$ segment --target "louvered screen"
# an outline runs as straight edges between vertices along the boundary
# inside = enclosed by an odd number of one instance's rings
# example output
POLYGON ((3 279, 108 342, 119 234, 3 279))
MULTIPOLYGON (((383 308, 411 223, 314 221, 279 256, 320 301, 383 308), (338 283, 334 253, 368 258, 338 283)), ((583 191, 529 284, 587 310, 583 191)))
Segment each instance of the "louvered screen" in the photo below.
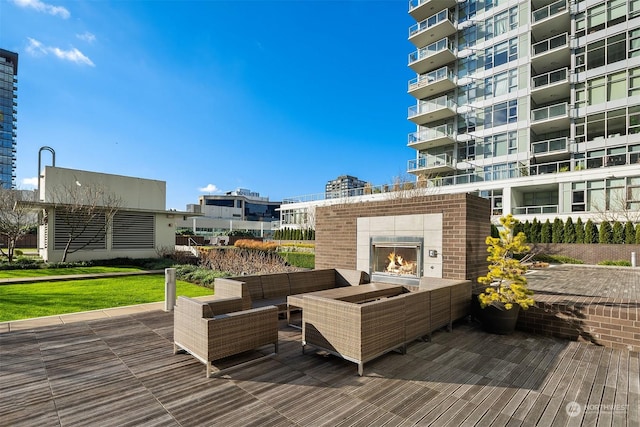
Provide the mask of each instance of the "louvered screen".
POLYGON ((97 213, 90 216, 82 213, 77 213, 71 214, 62 210, 56 209, 55 214, 54 249, 63 251, 71 235, 72 240, 70 247, 71 250, 80 249, 106 249, 105 228, 105 217, 104 213, 97 213))
POLYGON ((146 249, 155 247, 155 216, 152 214, 125 212, 119 212, 115 214, 113 222, 113 249, 146 249))

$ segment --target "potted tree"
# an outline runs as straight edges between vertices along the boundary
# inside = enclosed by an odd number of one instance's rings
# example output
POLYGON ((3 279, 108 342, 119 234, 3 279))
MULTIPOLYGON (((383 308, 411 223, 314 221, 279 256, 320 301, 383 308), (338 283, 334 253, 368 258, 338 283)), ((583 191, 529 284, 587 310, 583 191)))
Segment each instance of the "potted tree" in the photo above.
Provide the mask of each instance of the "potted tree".
POLYGON ((519 260, 514 258, 513 254, 520 254, 531 250, 525 243, 526 237, 524 233, 520 232, 515 235, 513 231, 517 220, 510 214, 499 219, 504 229, 499 231, 499 237, 486 237, 488 255, 487 259, 488 263, 488 275, 478 278, 478 282, 487 286, 484 292, 478 295, 478 299, 482 308, 481 319, 485 329, 491 332, 501 334, 508 334, 514 332, 520 308, 527 309, 534 304, 533 293, 527 286, 527 280, 525 276, 526 268, 519 260))

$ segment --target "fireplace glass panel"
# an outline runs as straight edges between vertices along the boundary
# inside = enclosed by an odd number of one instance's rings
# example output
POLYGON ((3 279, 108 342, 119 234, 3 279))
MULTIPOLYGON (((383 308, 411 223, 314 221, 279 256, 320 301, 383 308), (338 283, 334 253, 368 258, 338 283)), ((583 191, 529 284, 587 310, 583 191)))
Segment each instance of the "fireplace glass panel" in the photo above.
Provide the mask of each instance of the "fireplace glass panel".
MULTIPOLYGON (((421 276, 422 242, 416 238, 415 241, 389 242, 385 242, 372 240, 371 251, 371 273, 391 276, 408 277, 415 278, 421 276)), ((402 240, 408 240, 407 238, 402 240)))

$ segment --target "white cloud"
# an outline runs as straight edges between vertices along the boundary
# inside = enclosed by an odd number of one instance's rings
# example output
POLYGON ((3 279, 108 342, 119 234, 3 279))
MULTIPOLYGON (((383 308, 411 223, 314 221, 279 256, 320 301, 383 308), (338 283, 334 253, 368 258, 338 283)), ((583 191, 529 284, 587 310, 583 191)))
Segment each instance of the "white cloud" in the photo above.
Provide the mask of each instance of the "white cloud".
POLYGON ((197 189, 201 192, 206 193, 215 193, 221 191, 213 184, 208 184, 207 186, 197 189))
POLYGON ((26 178, 22 179, 21 184, 25 186, 32 187, 37 187, 38 183, 38 179, 37 177, 34 177, 30 178, 26 178))
POLYGON ((68 19, 70 16, 70 12, 65 7, 59 6, 54 6, 43 2, 39 0, 12 0, 14 4, 20 7, 25 8, 30 8, 34 9, 39 12, 46 13, 54 16, 58 15, 64 19, 68 19))
POLYGON ((81 40, 85 41, 89 43, 93 43, 96 39, 96 36, 93 34, 87 31, 81 34, 76 34, 76 37, 81 40))
POLYGON ((96 65, 89 58, 76 48, 72 48, 68 50, 64 50, 57 47, 44 46, 40 41, 32 38, 28 38, 29 44, 26 50, 33 55, 45 55, 52 54, 61 59, 70 61, 79 64, 83 64, 93 67, 96 65))

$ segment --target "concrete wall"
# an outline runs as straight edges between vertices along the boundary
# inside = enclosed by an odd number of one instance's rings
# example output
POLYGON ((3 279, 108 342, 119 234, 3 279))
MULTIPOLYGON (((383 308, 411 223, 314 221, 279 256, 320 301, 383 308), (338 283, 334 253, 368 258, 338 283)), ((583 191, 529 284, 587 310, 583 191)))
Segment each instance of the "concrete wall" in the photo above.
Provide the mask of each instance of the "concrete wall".
POLYGON ((442 277, 449 279, 465 279, 474 281, 487 272, 485 239, 490 233, 490 200, 466 194, 450 194, 413 197, 409 198, 392 198, 385 200, 318 207, 316 215, 316 268, 340 268, 357 269, 357 219, 365 217, 427 214, 442 214, 442 277))

